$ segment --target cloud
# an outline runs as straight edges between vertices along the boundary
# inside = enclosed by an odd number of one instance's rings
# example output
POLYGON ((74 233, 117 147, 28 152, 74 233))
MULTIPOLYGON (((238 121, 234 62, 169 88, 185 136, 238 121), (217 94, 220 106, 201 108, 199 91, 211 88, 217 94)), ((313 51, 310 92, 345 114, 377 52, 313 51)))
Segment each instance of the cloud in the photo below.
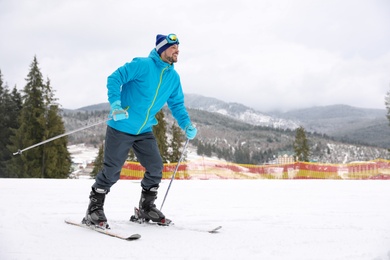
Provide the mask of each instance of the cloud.
POLYGON ((185 93, 195 93, 232 102, 238 102, 263 111, 274 110, 286 110, 317 105, 329 105, 339 103, 362 107, 384 108, 383 99, 389 89, 390 53, 390 3, 384 0, 368 1, 358 0, 334 1, 283 0, 275 1, 238 0, 226 1, 212 0, 163 2, 154 0, 146 1, 119 0, 115 1, 91 0, 51 0, 21 1, 2 0, 0 4, 0 33, 4 40, 0 41, 0 67, 5 83, 23 88, 33 55, 37 55, 43 75, 49 77, 60 103, 66 108, 75 108, 106 101, 106 78, 118 67, 138 56, 147 56, 154 46, 156 33, 177 33, 181 42, 179 60, 175 67, 180 74, 185 93))

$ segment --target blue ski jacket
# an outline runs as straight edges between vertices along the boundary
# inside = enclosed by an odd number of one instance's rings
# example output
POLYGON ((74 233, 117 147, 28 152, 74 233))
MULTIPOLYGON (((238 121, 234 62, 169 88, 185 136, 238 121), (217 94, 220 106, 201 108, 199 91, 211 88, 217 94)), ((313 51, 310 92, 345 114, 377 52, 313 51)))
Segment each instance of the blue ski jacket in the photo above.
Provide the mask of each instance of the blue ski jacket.
POLYGON ((174 65, 163 61, 155 49, 153 49, 148 57, 135 58, 130 62, 120 67, 108 77, 107 83, 108 95, 108 100, 111 104, 116 101, 120 100, 122 107, 128 111, 128 118, 120 121, 109 120, 107 124, 116 130, 134 135, 152 131, 152 127, 158 123, 155 116, 167 102, 169 108, 183 131, 191 122, 187 111, 184 105, 184 97, 178 73, 174 69, 174 65))

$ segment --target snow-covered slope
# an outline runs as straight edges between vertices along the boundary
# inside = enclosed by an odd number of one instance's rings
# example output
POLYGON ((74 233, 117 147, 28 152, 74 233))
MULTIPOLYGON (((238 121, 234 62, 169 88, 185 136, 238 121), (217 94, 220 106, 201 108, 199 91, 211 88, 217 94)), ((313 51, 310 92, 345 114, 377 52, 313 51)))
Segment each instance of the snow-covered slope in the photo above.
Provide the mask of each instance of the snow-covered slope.
MULTIPOLYGON (((268 180, 248 181, 229 180, 209 181, 174 181, 172 185, 163 209, 164 213, 175 221, 176 228, 165 227, 143 226, 128 222, 133 206, 137 205, 140 193, 140 185, 138 181, 119 181, 107 196, 105 209, 107 217, 114 227, 119 223, 125 227, 127 233, 140 233, 142 238, 136 241, 128 242, 105 236, 92 231, 64 224, 64 219, 68 218, 81 220, 88 204, 88 196, 92 180, 0 179, 0 260, 15 260, 92 259, 96 260, 133 259, 218 259, 317 260, 388 260, 390 252, 390 213, 389 200, 390 196, 389 181, 272 181, 268 180), (212 227, 220 224, 224 227, 218 235, 188 230, 212 227)), ((168 181, 163 181, 157 203, 159 205, 168 185, 168 181)))

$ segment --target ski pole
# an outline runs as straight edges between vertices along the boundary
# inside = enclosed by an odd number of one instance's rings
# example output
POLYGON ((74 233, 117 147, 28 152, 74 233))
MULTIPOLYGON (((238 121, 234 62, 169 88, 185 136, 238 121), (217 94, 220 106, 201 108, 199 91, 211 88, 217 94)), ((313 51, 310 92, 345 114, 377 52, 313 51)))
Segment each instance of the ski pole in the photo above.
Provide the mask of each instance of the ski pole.
MULTIPOLYGON (((68 132, 51 138, 41 142, 28 147, 21 150, 16 151, 18 152, 13 153, 13 155, 22 154, 22 152, 23 152, 41 145, 52 141, 65 136, 81 131, 106 122, 107 120, 104 120, 81 128, 74 130, 68 132)), ((107 119, 109 120, 111 119, 107 119)))
POLYGON ((187 139, 185 143, 179 160, 173 173, 168 187, 163 200, 162 204, 160 208, 160 212, 161 211, 167 196, 169 191, 174 178, 176 174, 180 164, 184 156, 185 151, 188 144, 189 143, 189 139, 187 139))

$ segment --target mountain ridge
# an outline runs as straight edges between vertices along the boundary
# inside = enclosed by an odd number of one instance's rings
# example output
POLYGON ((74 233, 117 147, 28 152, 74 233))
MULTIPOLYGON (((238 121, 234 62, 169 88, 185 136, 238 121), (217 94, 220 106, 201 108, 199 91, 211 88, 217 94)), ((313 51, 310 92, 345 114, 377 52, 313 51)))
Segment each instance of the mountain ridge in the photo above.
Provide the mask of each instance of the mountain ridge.
MULTIPOLYGON (((246 106, 242 104, 225 102, 215 98, 202 96, 197 94, 185 94, 185 104, 188 108, 210 112, 219 114, 242 121, 251 125, 294 130, 300 126, 304 127, 306 131, 329 135, 340 140, 365 143, 383 148, 390 148, 390 129, 385 109, 379 109, 361 108, 340 104, 325 106, 319 106, 308 108, 291 110, 286 112, 271 112, 265 113, 246 106)), ((102 110, 109 111, 110 108, 108 103, 101 103, 80 108, 74 111, 100 111, 102 110)))
MULTIPOLYGON (((295 138, 295 129, 299 126, 303 126, 310 142, 313 160, 330 163, 359 160, 367 160, 387 157, 387 149, 390 145, 390 128, 385 114, 385 110, 357 108, 345 105, 336 105, 300 110, 290 111, 282 113, 263 113, 237 103, 229 103, 213 98, 209 98, 197 95, 185 95, 185 103, 192 120, 199 129, 197 138, 190 144, 196 146, 203 143, 212 146, 215 151, 233 151, 241 150, 259 158, 261 162, 270 161, 281 153, 293 154, 293 149, 292 145, 295 138)), ((101 103, 80 108, 76 110, 64 110, 66 130, 71 130, 85 125, 85 121, 102 120, 106 118, 110 108, 108 103, 101 103), (79 119, 75 120, 76 115, 79 119)), ((97 144, 104 139, 105 127, 100 126, 100 128, 83 131, 78 135, 71 136, 69 141, 76 143, 84 140, 97 144)), ((168 124, 172 124, 174 121, 167 107, 163 107, 168 124)), ((253 163, 248 161, 243 163, 253 163)))

